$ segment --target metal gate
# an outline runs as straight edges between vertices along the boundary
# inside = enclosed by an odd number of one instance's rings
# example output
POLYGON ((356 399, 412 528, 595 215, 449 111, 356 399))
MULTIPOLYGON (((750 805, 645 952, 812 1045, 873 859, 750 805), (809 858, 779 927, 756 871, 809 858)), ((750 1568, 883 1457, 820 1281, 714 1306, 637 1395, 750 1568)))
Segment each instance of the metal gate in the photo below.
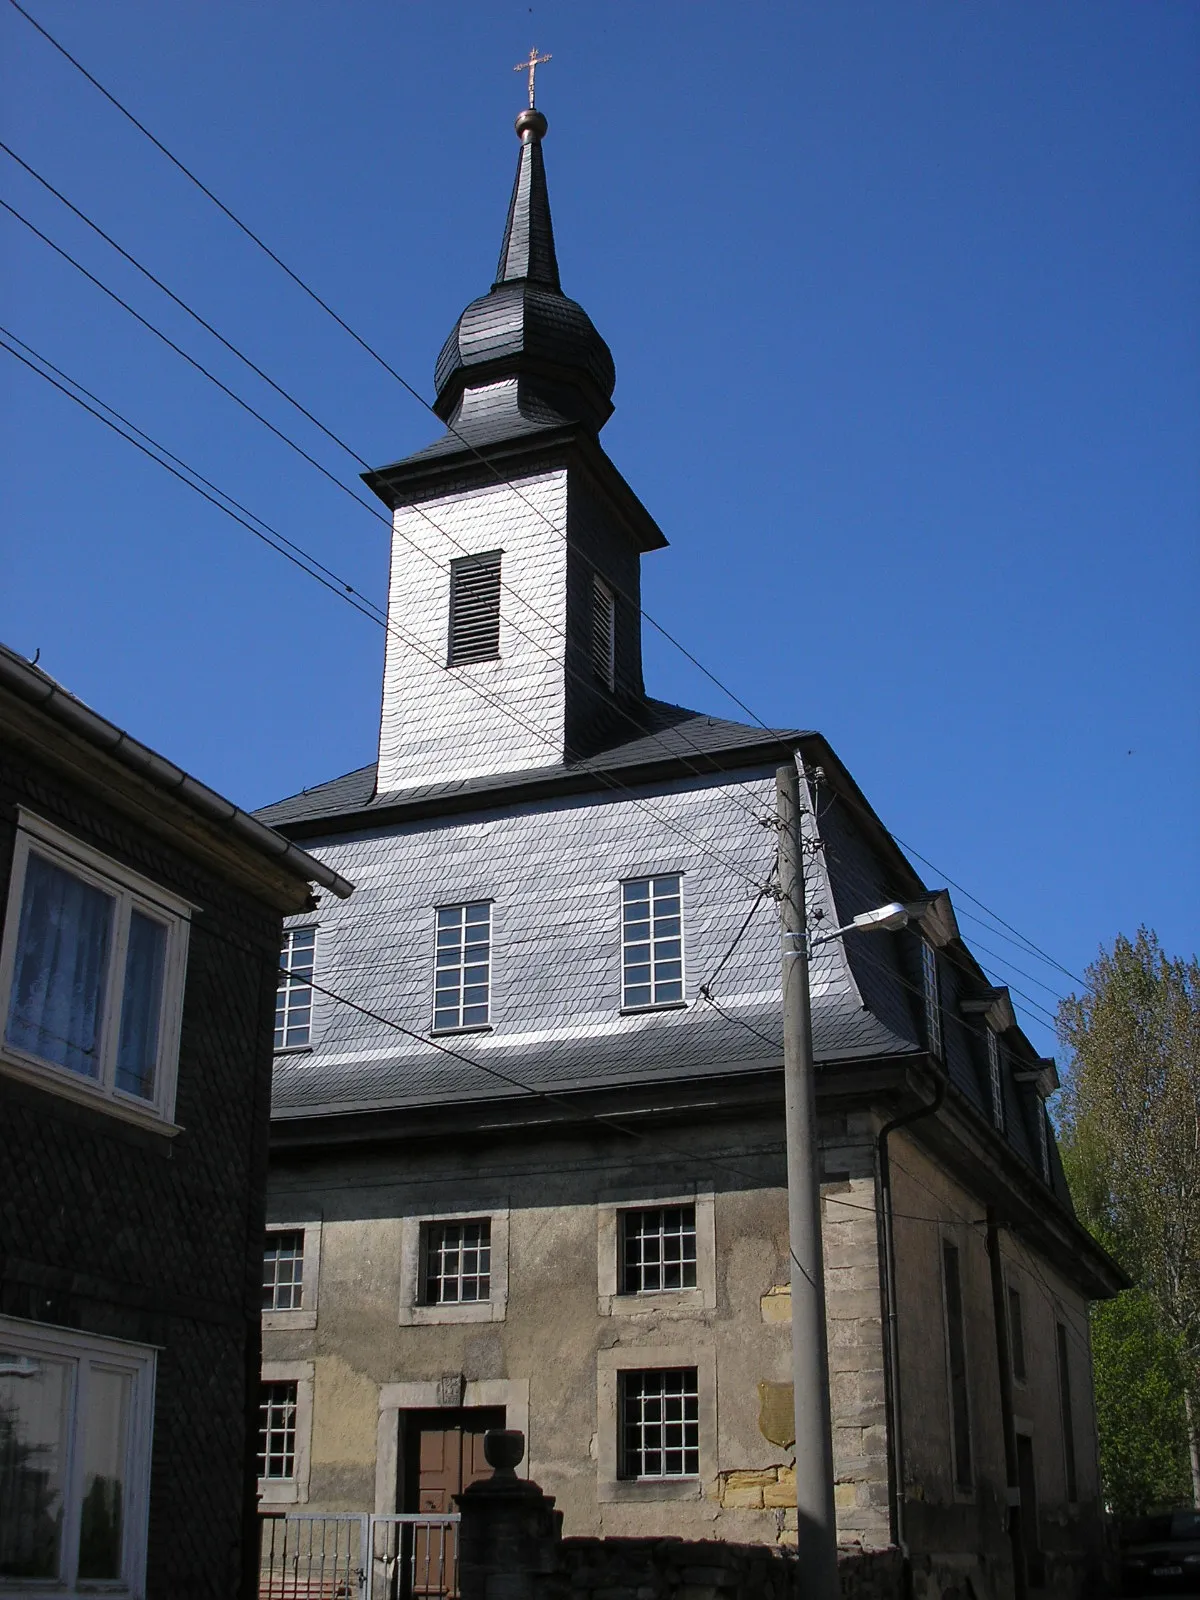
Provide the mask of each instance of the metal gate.
POLYGON ((457 1600, 457 1514, 316 1514, 284 1512, 260 1514, 259 1600, 457 1600))
POLYGON ((371 1515, 369 1529, 371 1561, 366 1590, 366 1600, 457 1600, 457 1555, 459 1514, 411 1514, 371 1515))

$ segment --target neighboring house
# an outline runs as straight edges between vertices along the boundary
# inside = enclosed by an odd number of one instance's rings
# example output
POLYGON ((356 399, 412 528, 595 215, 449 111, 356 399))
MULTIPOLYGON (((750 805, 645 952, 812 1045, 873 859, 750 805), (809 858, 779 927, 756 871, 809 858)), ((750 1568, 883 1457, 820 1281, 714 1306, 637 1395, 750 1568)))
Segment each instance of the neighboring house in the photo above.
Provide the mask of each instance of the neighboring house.
POLYGON ((972 1580, 977 1595, 1010 1595, 1015 1564, 1031 1585, 1069 1596, 1102 1543, 1086 1307, 1120 1287, 1120 1273, 1074 1219, 1043 1102, 1057 1083, 966 946, 945 892, 927 890, 822 737, 724 722, 646 697, 640 661, 640 558, 667 541, 598 443, 616 377, 607 346, 559 285, 540 144, 545 120, 528 112, 496 285, 461 316, 437 363, 437 410, 451 431, 423 452, 366 476, 395 517, 379 762, 266 809, 262 817, 361 886, 349 907, 331 902, 289 923, 276 1058, 264 1320, 264 1408, 280 1421, 261 1487, 264 1502, 316 1510, 438 1511, 480 1467, 479 1433, 501 1421, 528 1434, 528 1472, 557 1497, 568 1532, 777 1542, 794 1536, 779 944, 771 886, 775 768, 798 759, 805 775, 811 909, 827 928, 897 898, 914 906, 909 929, 823 944, 813 970, 838 1518, 843 1541, 907 1550, 920 1595, 972 1580))
POLYGON ((0 1597, 102 1593, 154 1600, 251 1595, 256 1591, 255 1455, 260 1345, 258 1286, 265 1193, 272 1027, 282 918, 350 892, 343 878, 100 717, 23 659, 0 646, 0 1425, 0 1597))

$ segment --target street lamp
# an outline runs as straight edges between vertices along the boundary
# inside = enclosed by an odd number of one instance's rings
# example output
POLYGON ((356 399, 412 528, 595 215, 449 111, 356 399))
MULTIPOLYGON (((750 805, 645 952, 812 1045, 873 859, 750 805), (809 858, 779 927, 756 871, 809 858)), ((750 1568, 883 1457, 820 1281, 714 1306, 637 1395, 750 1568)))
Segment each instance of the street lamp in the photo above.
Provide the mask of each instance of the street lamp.
POLYGON ((800 790, 795 762, 777 770, 784 1044, 784 1067, 791 1289, 798 1553, 805 1575, 805 1593, 813 1600, 839 1600, 833 1464, 821 1221, 820 1186, 809 975, 809 950, 851 932, 894 931, 907 925, 911 913, 898 901, 858 915, 844 926, 810 937, 807 930, 800 823, 800 790))

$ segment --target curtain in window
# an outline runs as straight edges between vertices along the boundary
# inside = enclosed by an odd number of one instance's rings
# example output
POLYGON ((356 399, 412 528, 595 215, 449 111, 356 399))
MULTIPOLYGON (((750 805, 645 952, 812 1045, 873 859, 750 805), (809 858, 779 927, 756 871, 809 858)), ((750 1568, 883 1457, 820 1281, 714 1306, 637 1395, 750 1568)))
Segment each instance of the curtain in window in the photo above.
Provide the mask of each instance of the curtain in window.
POLYGON ((147 1099, 153 1099, 168 929, 135 909, 131 910, 121 1012, 116 1077, 117 1088, 147 1099))
POLYGON ((113 897, 31 851, 27 863, 7 1033, 9 1043, 42 1059, 91 1078, 99 1075, 105 992, 115 907, 113 897))

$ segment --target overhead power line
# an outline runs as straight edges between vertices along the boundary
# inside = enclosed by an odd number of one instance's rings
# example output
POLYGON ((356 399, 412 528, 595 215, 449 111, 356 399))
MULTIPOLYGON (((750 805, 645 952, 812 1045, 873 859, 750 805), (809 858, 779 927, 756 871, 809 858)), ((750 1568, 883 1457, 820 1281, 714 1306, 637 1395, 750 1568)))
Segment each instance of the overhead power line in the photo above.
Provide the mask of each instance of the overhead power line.
MULTIPOLYGON (((301 276, 175 154, 65 46, 17 0, 9 0, 14 9, 247 238, 271 260, 286 276, 425 409, 435 416, 431 403, 301 276)), ((1054 958, 915 849, 893 834, 901 847, 979 907, 1017 939, 1021 947, 1085 988, 1085 982, 1054 958)), ((764 720, 631 596, 622 596, 637 609, 642 618, 762 729, 772 731, 764 720)), ((486 456, 452 427, 448 430, 489 470, 495 480, 520 498, 536 516, 560 536, 566 536, 486 456)), ((304 411, 324 433, 330 431, 304 411)), ((263 373, 258 374, 273 387, 278 387, 263 373)))
MULTIPOLYGON (((249 239, 273 261, 286 275, 424 408, 436 417, 432 404, 207 186, 69 51, 16 0, 9 0, 15 9, 249 239)), ((767 731, 768 727, 739 697, 640 605, 639 600, 618 590, 649 624, 736 705, 767 731)), ((557 533, 562 533, 484 454, 452 426, 443 423, 465 448, 485 466, 497 482, 508 488, 537 516, 557 533)))
MULTIPOLYGON (((421 644, 338 577, 300 547, 255 513, 252 521, 221 491, 210 492, 208 479, 202 479, 181 459, 162 449, 148 434, 128 423, 116 409, 99 400, 94 407, 66 386, 75 380, 60 381, 0 337, 0 347, 131 444, 286 559, 439 668, 443 663, 421 644), (96 406, 104 406, 122 425, 102 413, 96 406)), ((575 769, 587 773, 605 786, 625 794, 630 802, 729 872, 742 878, 756 890, 761 887, 743 867, 723 856, 639 797, 628 784, 569 749, 575 769)), ((556 751, 562 748, 561 740, 532 723, 494 693, 468 679, 471 691, 556 751)), ((22 341, 22 346, 40 362, 41 357, 22 341)))
MULTIPOLYGON (((98 278, 8 202, 0 199, 0 205, 59 255, 231 399, 388 529, 404 539, 415 551, 441 571, 442 564, 410 535, 400 534, 389 517, 358 495, 274 424, 98 278)), ((171 289, 1 140, 1 149, 243 363, 362 467, 368 462, 171 289)), ((543 625, 566 640, 566 629, 547 617, 502 578, 499 586, 543 625)), ((407 508, 463 554, 472 553, 418 502, 407 508)), ((645 736, 658 731, 619 702, 614 707, 618 715, 645 736)), ((544 642, 521 626, 514 616, 508 622, 518 634, 549 657, 553 654, 544 642)), ((681 728, 674 735, 694 754, 702 758, 704 753, 681 728)), ((590 682, 564 658, 564 671, 575 680, 590 682)), ((757 820, 757 816, 731 792, 730 801, 757 820)), ((696 776, 706 775, 701 769, 680 757, 696 776)), ((584 556, 595 572, 599 570, 589 556, 584 556)))

